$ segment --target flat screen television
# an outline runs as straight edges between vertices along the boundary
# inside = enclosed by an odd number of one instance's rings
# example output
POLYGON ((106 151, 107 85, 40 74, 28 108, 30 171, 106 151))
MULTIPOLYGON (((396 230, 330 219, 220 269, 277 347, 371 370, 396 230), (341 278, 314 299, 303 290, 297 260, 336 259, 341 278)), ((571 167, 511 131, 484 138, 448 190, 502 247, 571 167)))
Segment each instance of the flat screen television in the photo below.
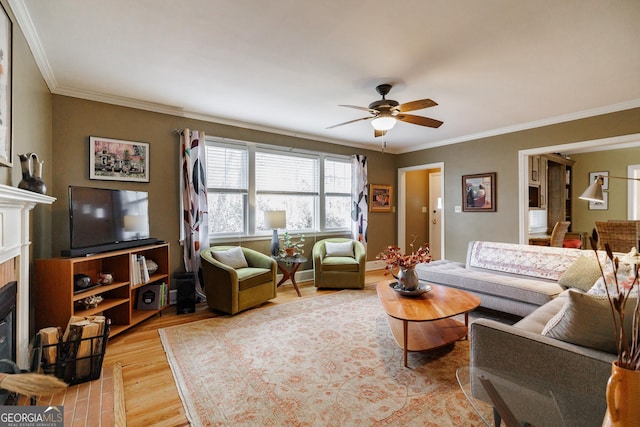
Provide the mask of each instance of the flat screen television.
POLYGON ((82 256, 90 254, 134 247, 155 243, 157 239, 150 237, 149 228, 148 203, 148 192, 138 191, 106 189, 74 186, 69 186, 70 250, 62 252, 62 256, 82 256))

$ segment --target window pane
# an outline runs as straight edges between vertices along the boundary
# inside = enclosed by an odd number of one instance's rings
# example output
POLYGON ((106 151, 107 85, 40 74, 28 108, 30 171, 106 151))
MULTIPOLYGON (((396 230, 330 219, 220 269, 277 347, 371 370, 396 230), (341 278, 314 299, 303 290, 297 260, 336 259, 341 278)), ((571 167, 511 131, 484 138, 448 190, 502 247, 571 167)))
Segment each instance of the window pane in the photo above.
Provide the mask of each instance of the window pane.
POLYGON ((246 149, 223 146, 215 146, 207 145, 207 184, 208 188, 227 189, 239 189, 246 190, 248 187, 248 154, 246 149))
POLYGON ((245 211, 244 208, 244 195, 240 194, 222 193, 208 192, 209 225, 209 233, 244 233, 244 228, 245 211))
POLYGON ((269 210, 286 210, 286 229, 290 231, 301 230, 307 230, 315 228, 313 220, 315 209, 316 196, 307 196, 262 194, 257 196, 256 221, 257 229, 264 230, 264 211, 269 210))
POLYGON ((351 209, 351 197, 337 196, 327 196, 325 199, 326 208, 325 221, 325 228, 329 229, 336 228, 346 228, 350 227, 351 209))
POLYGON ((351 164, 348 162, 343 162, 327 159, 325 162, 325 193, 339 193, 350 194, 351 188, 351 164))
POLYGON ((256 154, 256 190, 259 192, 277 192, 281 191, 294 192, 317 193, 319 190, 319 179, 318 158, 313 158, 272 153, 258 151, 256 154))

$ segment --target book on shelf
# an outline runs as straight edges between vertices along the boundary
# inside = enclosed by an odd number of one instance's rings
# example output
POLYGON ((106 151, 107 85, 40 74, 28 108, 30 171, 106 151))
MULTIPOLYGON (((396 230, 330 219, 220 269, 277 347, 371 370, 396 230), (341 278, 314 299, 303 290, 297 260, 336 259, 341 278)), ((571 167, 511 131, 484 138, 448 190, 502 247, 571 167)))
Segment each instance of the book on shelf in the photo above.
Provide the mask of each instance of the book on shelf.
POLYGON ((155 283, 149 284, 142 287, 138 290, 137 307, 138 310, 158 310, 163 306, 162 301, 167 299, 162 295, 165 293, 166 285, 167 284, 161 283, 162 284, 155 283))
POLYGON ((149 282, 150 278, 148 269, 146 264, 146 260, 145 255, 131 254, 131 262, 132 282, 132 286, 143 284, 149 282))

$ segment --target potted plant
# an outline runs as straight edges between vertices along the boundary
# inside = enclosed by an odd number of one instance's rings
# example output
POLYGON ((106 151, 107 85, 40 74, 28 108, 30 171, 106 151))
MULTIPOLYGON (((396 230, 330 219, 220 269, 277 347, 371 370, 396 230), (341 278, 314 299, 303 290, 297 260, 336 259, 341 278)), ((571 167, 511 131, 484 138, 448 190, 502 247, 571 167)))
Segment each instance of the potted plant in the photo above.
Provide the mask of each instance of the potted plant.
POLYGON ((282 236, 283 243, 282 247, 283 252, 288 256, 292 256, 297 253, 304 254, 304 243, 305 239, 304 235, 300 235, 300 237, 298 240, 294 240, 290 234, 286 230, 282 236))

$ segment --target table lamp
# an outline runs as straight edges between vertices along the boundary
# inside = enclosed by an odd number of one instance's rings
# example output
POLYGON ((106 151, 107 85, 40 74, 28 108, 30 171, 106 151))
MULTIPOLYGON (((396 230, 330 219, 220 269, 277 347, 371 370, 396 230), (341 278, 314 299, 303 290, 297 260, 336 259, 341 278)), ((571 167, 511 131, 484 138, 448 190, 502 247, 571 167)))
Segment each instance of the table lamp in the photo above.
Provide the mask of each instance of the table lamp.
POLYGON ((271 245, 271 256, 278 256, 280 248, 279 247, 279 241, 277 229, 281 229, 286 227, 286 211, 282 210, 275 211, 264 211, 264 220, 265 228, 273 229, 273 235, 271 245))

